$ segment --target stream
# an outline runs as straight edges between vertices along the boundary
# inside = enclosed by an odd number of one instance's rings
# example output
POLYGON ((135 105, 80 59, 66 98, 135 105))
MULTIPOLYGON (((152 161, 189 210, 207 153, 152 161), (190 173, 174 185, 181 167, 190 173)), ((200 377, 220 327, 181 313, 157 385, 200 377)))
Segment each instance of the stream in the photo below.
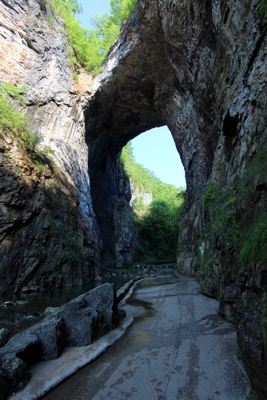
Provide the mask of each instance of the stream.
POLYGON ((111 278, 105 278, 100 282, 89 283, 88 285, 75 287, 71 287, 56 289, 51 289, 33 293, 29 293, 15 294, 11 293, 4 296, 0 296, 0 329, 7 328, 10 332, 10 337, 20 332, 41 321, 45 317, 44 310, 48 307, 58 307, 70 301, 74 298, 106 282, 113 283, 116 290, 120 289, 130 278, 126 277, 118 277, 114 278, 110 277, 111 278), (10 303, 10 305, 6 305, 3 303, 10 303), (19 305, 18 302, 24 303, 19 305))

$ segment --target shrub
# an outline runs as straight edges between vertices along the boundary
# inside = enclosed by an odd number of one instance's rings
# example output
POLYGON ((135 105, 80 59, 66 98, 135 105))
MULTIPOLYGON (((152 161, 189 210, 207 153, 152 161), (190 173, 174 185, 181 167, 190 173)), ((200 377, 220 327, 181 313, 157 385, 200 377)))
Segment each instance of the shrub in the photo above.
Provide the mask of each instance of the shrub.
POLYGON ((10 134, 16 138, 21 147, 31 158, 33 162, 38 161, 47 164, 51 167, 52 163, 48 156, 49 154, 53 154, 52 150, 48 145, 38 149, 38 146, 43 139, 39 136, 28 131, 28 124, 25 115, 20 111, 18 111, 16 107, 24 105, 25 101, 26 87, 17 87, 11 84, 4 82, 2 82, 0 86, 0 127, 5 133, 10 134))
POLYGON ((202 204, 206 207, 213 205, 217 200, 219 192, 219 189, 217 184, 213 183, 211 183, 208 187, 204 193, 202 204))
POLYGON ((50 3, 54 14, 63 18, 64 24, 64 28, 68 36, 68 40, 73 48, 76 58, 76 62, 94 74, 99 73, 100 69, 99 68, 107 56, 111 46, 119 34, 121 26, 126 18, 132 13, 136 0, 111 0, 111 15, 106 14, 96 15, 92 18, 93 29, 83 29, 82 27, 75 17, 75 15, 81 13, 82 9, 77 0, 45 0, 50 3))
POLYGON ((240 253, 240 259, 242 265, 247 265, 257 263, 261 261, 267 262, 267 213, 264 211, 262 211, 250 228, 247 236, 242 246, 240 253))
POLYGON ((27 128, 27 122, 25 116, 21 112, 16 110, 15 106, 13 105, 12 100, 17 101, 20 105, 24 105, 24 95, 26 91, 25 87, 17 87, 13 85, 7 83, 2 81, 0 88, 0 127, 6 131, 10 132, 16 130, 22 130, 27 128))

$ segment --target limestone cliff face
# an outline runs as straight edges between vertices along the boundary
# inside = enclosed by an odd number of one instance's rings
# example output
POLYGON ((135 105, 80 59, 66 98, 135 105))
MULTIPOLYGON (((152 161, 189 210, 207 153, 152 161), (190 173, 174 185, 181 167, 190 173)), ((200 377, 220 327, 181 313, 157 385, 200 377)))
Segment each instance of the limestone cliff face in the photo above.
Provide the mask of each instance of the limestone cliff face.
POLYGON ((30 131, 43 137, 42 144, 50 146, 54 151, 54 164, 53 172, 47 169, 41 170, 35 167, 26 155, 21 152, 15 140, 5 136, 1 139, 1 178, 0 201, 1 206, 0 223, 1 228, 0 271, 0 285, 2 290, 9 289, 16 291, 38 290, 42 287, 80 285, 86 283, 99 273, 101 264, 98 228, 92 207, 88 169, 88 149, 85 143, 84 130, 84 108, 88 101, 92 92, 92 80, 89 75, 82 74, 78 82, 74 84, 71 71, 68 65, 68 44, 59 22, 53 22, 49 8, 40 8, 38 1, 0 1, 0 79, 16 85, 25 85, 27 89, 27 104, 24 110, 30 123, 30 131))
POLYGON ((131 261, 135 242, 135 233, 133 217, 130 205, 131 193, 129 180, 125 177, 122 166, 119 161, 119 153, 112 154, 108 154, 105 150, 100 148, 94 149, 89 145, 90 152, 89 161, 90 187, 93 207, 97 220, 101 234, 102 256, 104 262, 106 266, 115 268, 131 261))
POLYGON ((235 203, 235 216, 239 222, 252 220, 259 210, 266 208, 266 177, 251 175, 255 182, 248 202, 245 198, 246 189, 240 189, 240 180, 243 186, 250 185, 248 181, 250 162, 254 165, 264 152, 266 129, 266 18, 260 15, 258 1, 242 1, 139 0, 132 16, 122 27, 121 35, 113 47, 102 75, 98 78, 100 85, 89 105, 86 115, 87 138, 95 163, 103 164, 105 160, 116 156, 128 141, 148 129, 166 124, 171 131, 185 169, 187 192, 184 216, 180 229, 178 267, 180 272, 197 277, 205 294, 222 299, 220 311, 225 315, 237 320, 239 345, 243 353, 245 366, 263 399, 267 396, 267 389, 265 381, 266 365, 262 334, 261 294, 266 284, 266 266, 258 266, 256 273, 250 268, 240 271, 238 277, 235 263, 237 258, 235 246, 232 239, 211 229, 210 210, 203 203, 208 188, 216 187, 224 202, 220 210, 224 229, 230 232, 232 221, 228 212, 230 204, 235 203), (203 260, 207 253, 211 254, 210 260, 203 260))
POLYGON ((145 192, 134 187, 134 186, 130 179, 131 194, 131 198, 130 203, 132 206, 134 202, 137 201, 141 202, 142 204, 147 205, 151 204, 153 200, 153 196, 152 192, 145 192))
POLYGON ((10 155, 13 159, 10 163, 2 162, 1 167, 2 178, 0 195, 1 209, 1 244, 0 283, 2 290, 11 289, 17 291, 37 290, 44 287, 79 285, 87 283, 100 273, 104 262, 118 266, 131 260, 135 237, 132 214, 129 202, 131 197, 129 182, 124 176, 117 157, 106 162, 109 175, 100 176, 101 168, 93 171, 91 180, 94 187, 95 181, 103 190, 100 196, 91 193, 88 166, 89 150, 85 136, 85 114, 98 82, 94 85, 92 77, 87 73, 79 71, 78 81, 74 81, 68 59, 69 45, 60 19, 55 19, 48 5, 35 0, 24 1, 16 0, 0 1, 0 79, 16 85, 25 85, 27 89, 27 103, 24 110, 30 123, 30 131, 42 137, 42 145, 50 146, 54 153, 55 171, 42 173, 18 150, 14 156, 15 141, 3 136, 2 151, 5 161, 10 155), (19 205, 13 201, 14 196, 23 198, 19 205), (92 197, 95 202, 93 211, 92 197))

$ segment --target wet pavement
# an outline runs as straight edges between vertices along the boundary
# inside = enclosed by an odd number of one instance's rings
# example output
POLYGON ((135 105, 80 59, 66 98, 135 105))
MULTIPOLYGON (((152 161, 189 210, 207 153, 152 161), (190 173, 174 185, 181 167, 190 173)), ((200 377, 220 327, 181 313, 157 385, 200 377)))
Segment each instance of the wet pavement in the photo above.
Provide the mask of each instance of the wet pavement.
MULTIPOLYGON (((123 400, 127 399, 140 400, 244 400, 249 390, 248 379, 240 362, 235 356, 236 342, 236 334, 233 326, 218 316, 218 302, 203 296, 197 292, 198 284, 193 278, 184 277, 171 270, 161 274, 156 278, 145 279, 139 283, 123 308, 134 317, 134 321, 122 337, 103 354, 44 396, 44 400, 123 400)), ((24 397, 14 396, 13 399, 24 397)))
POLYGON ((244 400, 248 391, 248 380, 241 364, 235 356, 236 338, 234 326, 217 316, 218 302, 203 296, 197 292, 198 284, 194 279, 182 276, 173 271, 161 273, 157 278, 147 279, 139 283, 124 308, 134 316, 134 321, 123 336, 101 356, 46 395, 45 400, 103 400, 110 399, 123 400, 127 399, 150 400, 173 399, 186 400, 244 400))

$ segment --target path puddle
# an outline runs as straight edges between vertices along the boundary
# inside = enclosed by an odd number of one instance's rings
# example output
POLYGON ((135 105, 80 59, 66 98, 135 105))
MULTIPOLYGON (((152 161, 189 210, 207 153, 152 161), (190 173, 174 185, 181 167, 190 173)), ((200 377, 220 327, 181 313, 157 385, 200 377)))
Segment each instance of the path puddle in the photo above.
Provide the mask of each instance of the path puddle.
POLYGON ((138 299, 134 298, 134 296, 132 296, 128 301, 127 299, 127 304, 131 306, 142 310, 136 315, 135 320, 139 320, 137 321, 143 320, 147 318, 153 317, 156 313, 156 310, 153 308, 151 303, 138 299))

